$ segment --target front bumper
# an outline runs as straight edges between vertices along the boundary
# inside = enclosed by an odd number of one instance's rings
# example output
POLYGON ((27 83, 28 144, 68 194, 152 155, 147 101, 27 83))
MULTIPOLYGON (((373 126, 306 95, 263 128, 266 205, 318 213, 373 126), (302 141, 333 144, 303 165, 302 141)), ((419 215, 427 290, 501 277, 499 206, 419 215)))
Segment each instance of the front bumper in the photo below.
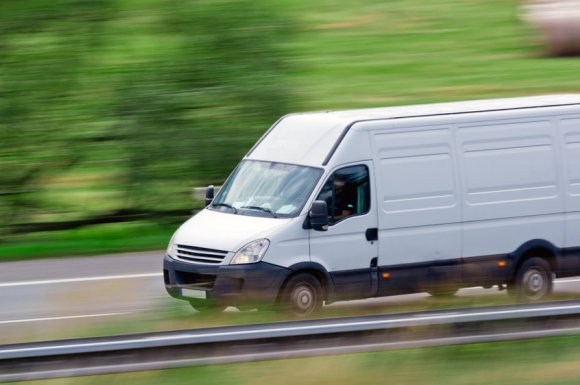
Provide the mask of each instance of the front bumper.
POLYGON ((281 287, 291 270, 264 262, 242 265, 223 265, 217 266, 193 264, 173 259, 166 255, 164 259, 163 270, 166 290, 173 297, 191 302, 204 301, 197 299, 182 297, 182 289, 205 290, 206 301, 213 301, 225 305, 236 306, 251 303, 271 304, 276 301, 281 287))

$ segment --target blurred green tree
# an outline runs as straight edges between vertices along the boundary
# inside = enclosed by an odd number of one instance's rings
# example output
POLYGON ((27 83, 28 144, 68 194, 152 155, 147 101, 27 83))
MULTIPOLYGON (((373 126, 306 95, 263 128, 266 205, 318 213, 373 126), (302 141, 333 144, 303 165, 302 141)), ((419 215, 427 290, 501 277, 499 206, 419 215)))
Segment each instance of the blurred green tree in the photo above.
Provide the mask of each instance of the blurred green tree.
POLYGON ((127 167, 126 181, 131 202, 141 207, 157 207, 171 198, 167 194, 178 185, 190 189, 192 183, 219 183, 267 127, 288 109, 289 85, 284 81, 287 71, 283 43, 292 31, 292 24, 279 15, 280 8, 249 0, 173 0, 158 3, 157 18, 150 27, 164 43, 156 45, 158 52, 145 60, 132 66, 117 90, 116 117, 119 131, 123 133, 127 167))
POLYGON ((7 231, 13 223, 25 220, 40 205, 41 199, 39 195, 43 179, 77 164, 82 158, 83 152, 84 126, 90 124, 89 117, 85 114, 86 104, 80 91, 89 53, 97 49, 102 44, 104 23, 112 16, 110 0, 38 0, 29 2, 0 2, 0 218, 0 233, 7 231))
POLYGON ((160 209, 182 198, 182 208, 191 205, 185 193, 195 184, 220 182, 266 128, 280 115, 288 111, 290 88, 285 79, 288 71, 284 45, 295 26, 280 14, 281 7, 247 0, 151 0, 146 2, 130 0, 33 0, 25 2, 0 2, 0 203, 1 231, 9 232, 12 225, 30 220, 40 208, 58 213, 59 208, 43 206, 43 185, 50 177, 94 159, 116 169, 117 182, 125 196, 118 209, 160 209))

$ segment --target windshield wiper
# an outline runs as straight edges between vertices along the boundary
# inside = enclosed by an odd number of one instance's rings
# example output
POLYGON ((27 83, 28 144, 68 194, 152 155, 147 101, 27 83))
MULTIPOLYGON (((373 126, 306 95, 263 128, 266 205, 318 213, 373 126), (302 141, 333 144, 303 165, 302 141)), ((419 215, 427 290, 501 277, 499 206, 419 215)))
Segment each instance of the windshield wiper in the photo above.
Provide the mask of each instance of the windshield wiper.
POLYGON ((239 208, 243 209, 247 209, 260 211, 265 212, 270 214, 275 218, 277 218, 277 216, 269 209, 265 207, 257 206, 242 206, 239 208))
POLYGON ((214 203, 213 202, 212 207, 216 208, 221 206, 229 208, 233 210, 234 214, 237 213, 237 209, 231 205, 226 203, 221 203, 222 202, 218 203, 214 203))

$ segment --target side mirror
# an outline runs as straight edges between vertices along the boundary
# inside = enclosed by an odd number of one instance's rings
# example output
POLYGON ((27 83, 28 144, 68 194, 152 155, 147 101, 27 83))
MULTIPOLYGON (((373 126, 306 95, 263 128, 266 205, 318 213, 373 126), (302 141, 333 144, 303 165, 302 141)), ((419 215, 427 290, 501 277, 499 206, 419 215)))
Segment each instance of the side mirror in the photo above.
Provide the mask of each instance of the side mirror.
POLYGON ((311 228, 317 231, 327 231, 329 223, 328 218, 328 210, 327 205, 325 201, 318 200, 313 202, 309 214, 310 224, 311 228))
POLYGON ((214 198, 214 187, 213 185, 209 185, 206 190, 205 199, 205 204, 206 206, 210 205, 214 198))

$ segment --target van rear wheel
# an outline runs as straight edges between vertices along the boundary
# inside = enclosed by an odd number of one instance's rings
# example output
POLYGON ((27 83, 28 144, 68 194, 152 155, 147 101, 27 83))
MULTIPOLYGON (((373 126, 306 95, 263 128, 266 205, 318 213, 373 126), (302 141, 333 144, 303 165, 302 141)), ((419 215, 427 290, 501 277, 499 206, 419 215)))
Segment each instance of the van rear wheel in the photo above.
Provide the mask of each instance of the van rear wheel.
POLYGON ((553 285, 553 277, 551 265, 545 260, 539 257, 532 257, 523 263, 517 272, 513 284, 508 288, 509 292, 519 299, 526 300, 538 300, 552 293, 553 285))
POLYGON ((300 273, 290 278, 286 284, 282 294, 282 302, 287 311, 293 316, 300 318, 305 318, 320 310, 323 301, 322 294, 322 287, 318 279, 312 275, 307 273, 300 273))

